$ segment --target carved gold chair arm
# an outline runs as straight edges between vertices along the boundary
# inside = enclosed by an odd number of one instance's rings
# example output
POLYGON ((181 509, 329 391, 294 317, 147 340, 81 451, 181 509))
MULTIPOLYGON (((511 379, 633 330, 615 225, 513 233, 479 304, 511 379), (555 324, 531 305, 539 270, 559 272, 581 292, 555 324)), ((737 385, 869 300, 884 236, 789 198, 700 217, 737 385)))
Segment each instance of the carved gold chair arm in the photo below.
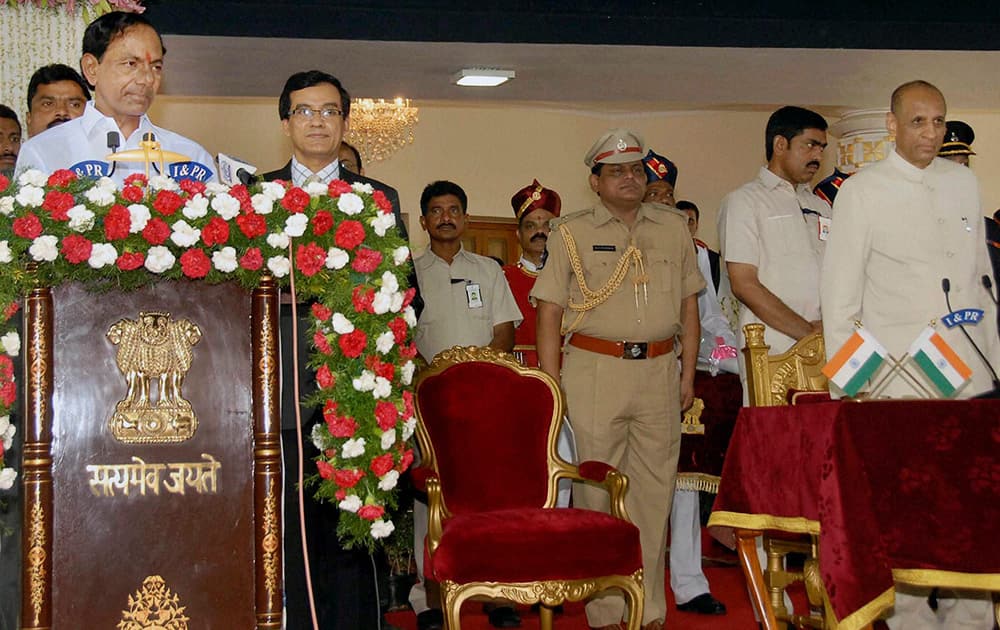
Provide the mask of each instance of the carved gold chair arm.
POLYGON ((610 513, 617 518, 631 522, 624 504, 624 499, 628 489, 628 480, 627 476, 608 464, 596 461, 585 461, 576 466, 568 466, 556 473, 558 477, 593 483, 603 486, 610 496, 610 513))
POLYGON ((433 554, 439 545, 443 530, 443 521, 450 516, 445 505, 439 478, 432 474, 426 478, 426 487, 428 498, 428 539, 429 551, 433 554))

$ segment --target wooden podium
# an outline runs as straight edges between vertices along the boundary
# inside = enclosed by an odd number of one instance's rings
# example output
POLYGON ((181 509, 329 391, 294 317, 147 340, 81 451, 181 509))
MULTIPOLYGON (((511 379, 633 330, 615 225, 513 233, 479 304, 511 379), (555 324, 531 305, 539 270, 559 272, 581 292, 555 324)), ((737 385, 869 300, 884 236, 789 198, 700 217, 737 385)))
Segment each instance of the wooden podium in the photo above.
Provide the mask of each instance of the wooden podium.
POLYGON ((267 277, 251 293, 232 283, 217 285, 184 281, 163 282, 132 292, 93 293, 76 284, 34 289, 25 299, 25 435, 23 478, 24 500, 21 629, 82 629, 155 630, 280 628, 282 611, 281 496, 277 287, 267 277))

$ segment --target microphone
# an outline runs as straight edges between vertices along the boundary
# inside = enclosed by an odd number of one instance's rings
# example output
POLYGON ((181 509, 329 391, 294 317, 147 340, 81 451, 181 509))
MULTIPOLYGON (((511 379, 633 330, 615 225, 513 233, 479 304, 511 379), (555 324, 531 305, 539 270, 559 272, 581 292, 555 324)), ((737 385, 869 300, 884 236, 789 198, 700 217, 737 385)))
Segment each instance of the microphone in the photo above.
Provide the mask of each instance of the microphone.
MULTIPOLYGON (((116 131, 108 131, 106 138, 107 147, 112 154, 116 153, 120 145, 120 134, 116 131)), ((112 176, 117 165, 117 161, 111 161, 111 169, 108 175, 108 177, 112 176)))
MULTIPOLYGON (((989 370, 992 376, 993 386, 992 390, 975 396, 975 398, 1000 398, 1000 379, 994 369, 981 350, 969 334, 964 326, 959 325, 958 327, 986 366, 989 370)), ((953 312, 950 302, 949 294, 950 290, 950 280, 947 278, 943 278, 941 284, 945 299, 948 312, 953 312)), ((983 278, 988 281, 985 275, 983 278)))
POLYGON ((242 184, 246 186, 250 186, 254 179, 252 174, 244 168, 239 168, 236 172, 236 177, 242 184))
POLYGON ((1000 302, 993 292, 993 285, 989 275, 985 274, 981 277, 981 282, 982 286, 986 289, 995 305, 1000 305, 1000 302))

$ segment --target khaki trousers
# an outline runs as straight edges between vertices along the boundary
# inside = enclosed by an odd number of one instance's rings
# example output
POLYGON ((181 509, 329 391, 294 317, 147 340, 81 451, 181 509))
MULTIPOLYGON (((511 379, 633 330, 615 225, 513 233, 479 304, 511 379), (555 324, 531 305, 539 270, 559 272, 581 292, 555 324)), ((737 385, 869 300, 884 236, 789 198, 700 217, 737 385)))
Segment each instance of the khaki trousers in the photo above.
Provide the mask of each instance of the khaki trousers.
MULTIPOLYGON (((665 550, 680 444, 679 378, 677 357, 673 352, 653 359, 625 360, 570 347, 563 362, 562 381, 567 401, 568 415, 576 436, 579 461, 596 460, 608 463, 628 476, 629 484, 625 502, 630 518, 640 531, 643 561, 645 593, 643 623, 665 619, 665 550)), ((589 624, 597 627, 616 623, 624 617, 624 601, 618 591, 607 591, 592 599, 585 607, 589 624)), ((575 507, 608 512, 609 496, 603 489, 578 483, 574 490, 575 507)))

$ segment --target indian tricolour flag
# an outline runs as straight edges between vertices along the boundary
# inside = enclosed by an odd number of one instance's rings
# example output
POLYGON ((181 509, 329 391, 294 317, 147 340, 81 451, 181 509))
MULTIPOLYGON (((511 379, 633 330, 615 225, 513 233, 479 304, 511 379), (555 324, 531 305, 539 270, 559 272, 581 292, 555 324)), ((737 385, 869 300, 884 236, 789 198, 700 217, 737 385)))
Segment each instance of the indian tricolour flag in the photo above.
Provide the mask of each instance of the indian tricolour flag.
POLYGON ((967 365, 932 327, 927 326, 909 348, 910 355, 928 378, 944 397, 950 397, 971 378, 972 372, 967 365))
POLYGON ((858 327, 853 334, 822 369, 822 373, 849 396, 854 396, 882 364, 889 352, 867 331, 858 327))

